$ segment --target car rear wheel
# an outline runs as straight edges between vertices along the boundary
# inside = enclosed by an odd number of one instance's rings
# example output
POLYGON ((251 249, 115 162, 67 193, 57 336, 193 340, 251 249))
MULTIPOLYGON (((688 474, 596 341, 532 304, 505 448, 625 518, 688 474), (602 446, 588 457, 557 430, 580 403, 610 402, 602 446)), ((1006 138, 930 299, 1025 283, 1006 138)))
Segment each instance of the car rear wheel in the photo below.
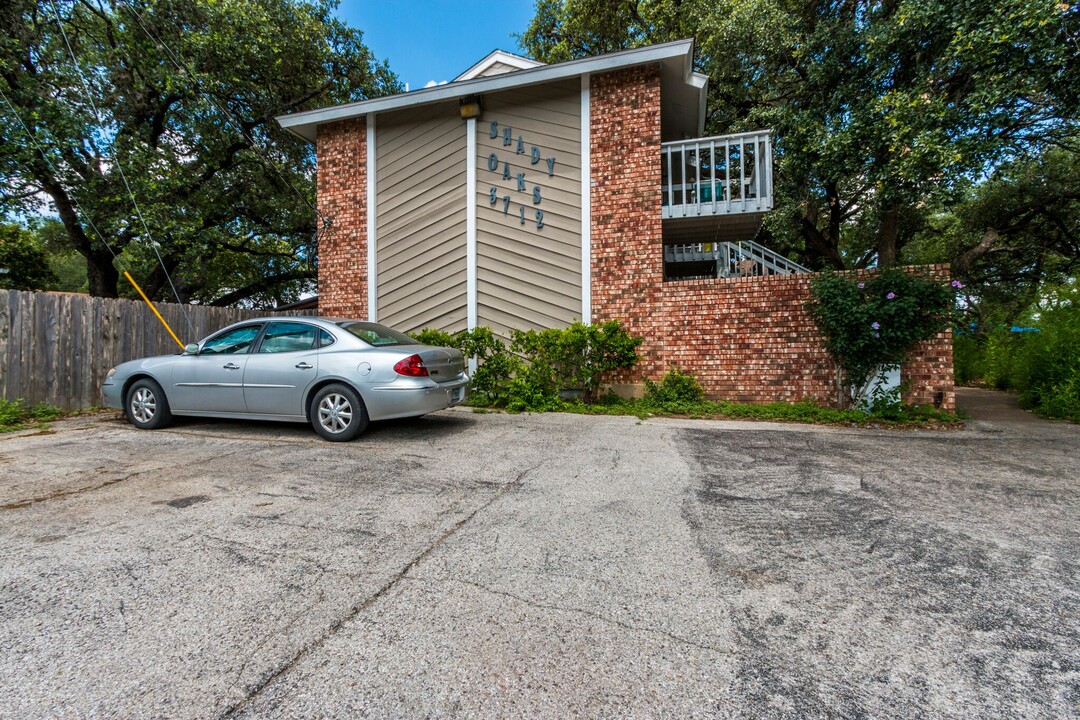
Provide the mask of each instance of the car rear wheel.
POLYGON ((125 404, 125 412, 129 422, 136 427, 142 429, 156 429, 164 427, 171 422, 172 416, 166 396, 160 385, 152 379, 140 379, 131 385, 127 393, 125 404))
POLYGON ((340 384, 331 384, 321 389, 313 398, 309 414, 313 428, 319 435, 328 440, 337 442, 350 441, 365 430, 368 424, 368 418, 365 406, 357 393, 348 386, 340 384))

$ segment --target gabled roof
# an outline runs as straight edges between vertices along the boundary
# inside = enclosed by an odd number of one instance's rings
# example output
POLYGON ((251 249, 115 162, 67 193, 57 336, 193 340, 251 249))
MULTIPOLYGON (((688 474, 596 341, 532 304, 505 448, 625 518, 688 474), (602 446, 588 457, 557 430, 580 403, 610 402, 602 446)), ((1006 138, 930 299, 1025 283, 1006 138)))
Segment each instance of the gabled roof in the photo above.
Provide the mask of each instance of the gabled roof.
POLYGON ((559 63, 538 66, 495 75, 461 79, 445 84, 401 94, 377 98, 336 106, 278 116, 277 120, 282 127, 314 144, 319 124, 457 99, 461 97, 559 81, 594 73, 600 73, 654 63, 660 63, 662 106, 662 133, 665 140, 701 135, 703 130, 708 76, 692 71, 693 39, 683 39, 655 45, 559 63))
POLYGON ((455 82, 499 74, 516 70, 524 70, 544 65, 544 63, 522 56, 496 49, 453 80, 455 82))

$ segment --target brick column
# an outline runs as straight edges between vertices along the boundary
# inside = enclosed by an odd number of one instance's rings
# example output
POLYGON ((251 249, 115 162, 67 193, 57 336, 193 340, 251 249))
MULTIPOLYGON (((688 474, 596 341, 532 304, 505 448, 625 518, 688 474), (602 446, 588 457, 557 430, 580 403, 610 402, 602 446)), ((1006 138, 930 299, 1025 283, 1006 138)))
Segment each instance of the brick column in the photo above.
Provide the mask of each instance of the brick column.
POLYGON ((322 316, 337 316, 367 319, 367 295, 366 118, 361 117, 318 126, 317 145, 318 170, 317 175, 318 209, 331 222, 320 236, 318 277, 319 311, 322 316))
POLYGON ((595 322, 617 319, 633 334, 646 339, 639 351, 643 359, 637 367, 610 380, 615 384, 639 384, 644 377, 656 378, 662 373, 663 329, 659 311, 663 277, 661 209, 660 86, 659 65, 630 68, 591 77, 591 101, 592 307, 595 322))

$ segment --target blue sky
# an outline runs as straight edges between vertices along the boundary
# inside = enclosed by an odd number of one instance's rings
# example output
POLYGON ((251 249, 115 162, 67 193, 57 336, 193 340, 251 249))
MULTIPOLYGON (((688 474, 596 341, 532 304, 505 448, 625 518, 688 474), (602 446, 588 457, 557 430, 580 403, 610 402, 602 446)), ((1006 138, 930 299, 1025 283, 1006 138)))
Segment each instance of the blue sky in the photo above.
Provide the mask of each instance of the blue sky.
POLYGON ((350 25, 364 31, 364 42, 380 60, 387 59, 391 68, 411 90, 419 89, 432 81, 438 82, 451 80, 496 48, 517 53, 521 51, 511 33, 523 33, 534 13, 534 0, 416 0, 412 2, 397 0, 342 0, 337 14, 350 25))

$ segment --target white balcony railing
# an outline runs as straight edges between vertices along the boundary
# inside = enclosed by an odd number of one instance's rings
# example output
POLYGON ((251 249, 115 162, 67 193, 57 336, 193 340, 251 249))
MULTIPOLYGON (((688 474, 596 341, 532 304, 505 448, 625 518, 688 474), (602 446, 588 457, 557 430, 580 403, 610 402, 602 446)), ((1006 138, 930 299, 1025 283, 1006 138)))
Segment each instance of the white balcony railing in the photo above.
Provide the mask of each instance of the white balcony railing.
POLYGON ((765 212, 773 208, 772 177, 772 151, 770 130, 663 143, 661 147, 662 159, 663 206, 662 219, 728 214, 765 212))

